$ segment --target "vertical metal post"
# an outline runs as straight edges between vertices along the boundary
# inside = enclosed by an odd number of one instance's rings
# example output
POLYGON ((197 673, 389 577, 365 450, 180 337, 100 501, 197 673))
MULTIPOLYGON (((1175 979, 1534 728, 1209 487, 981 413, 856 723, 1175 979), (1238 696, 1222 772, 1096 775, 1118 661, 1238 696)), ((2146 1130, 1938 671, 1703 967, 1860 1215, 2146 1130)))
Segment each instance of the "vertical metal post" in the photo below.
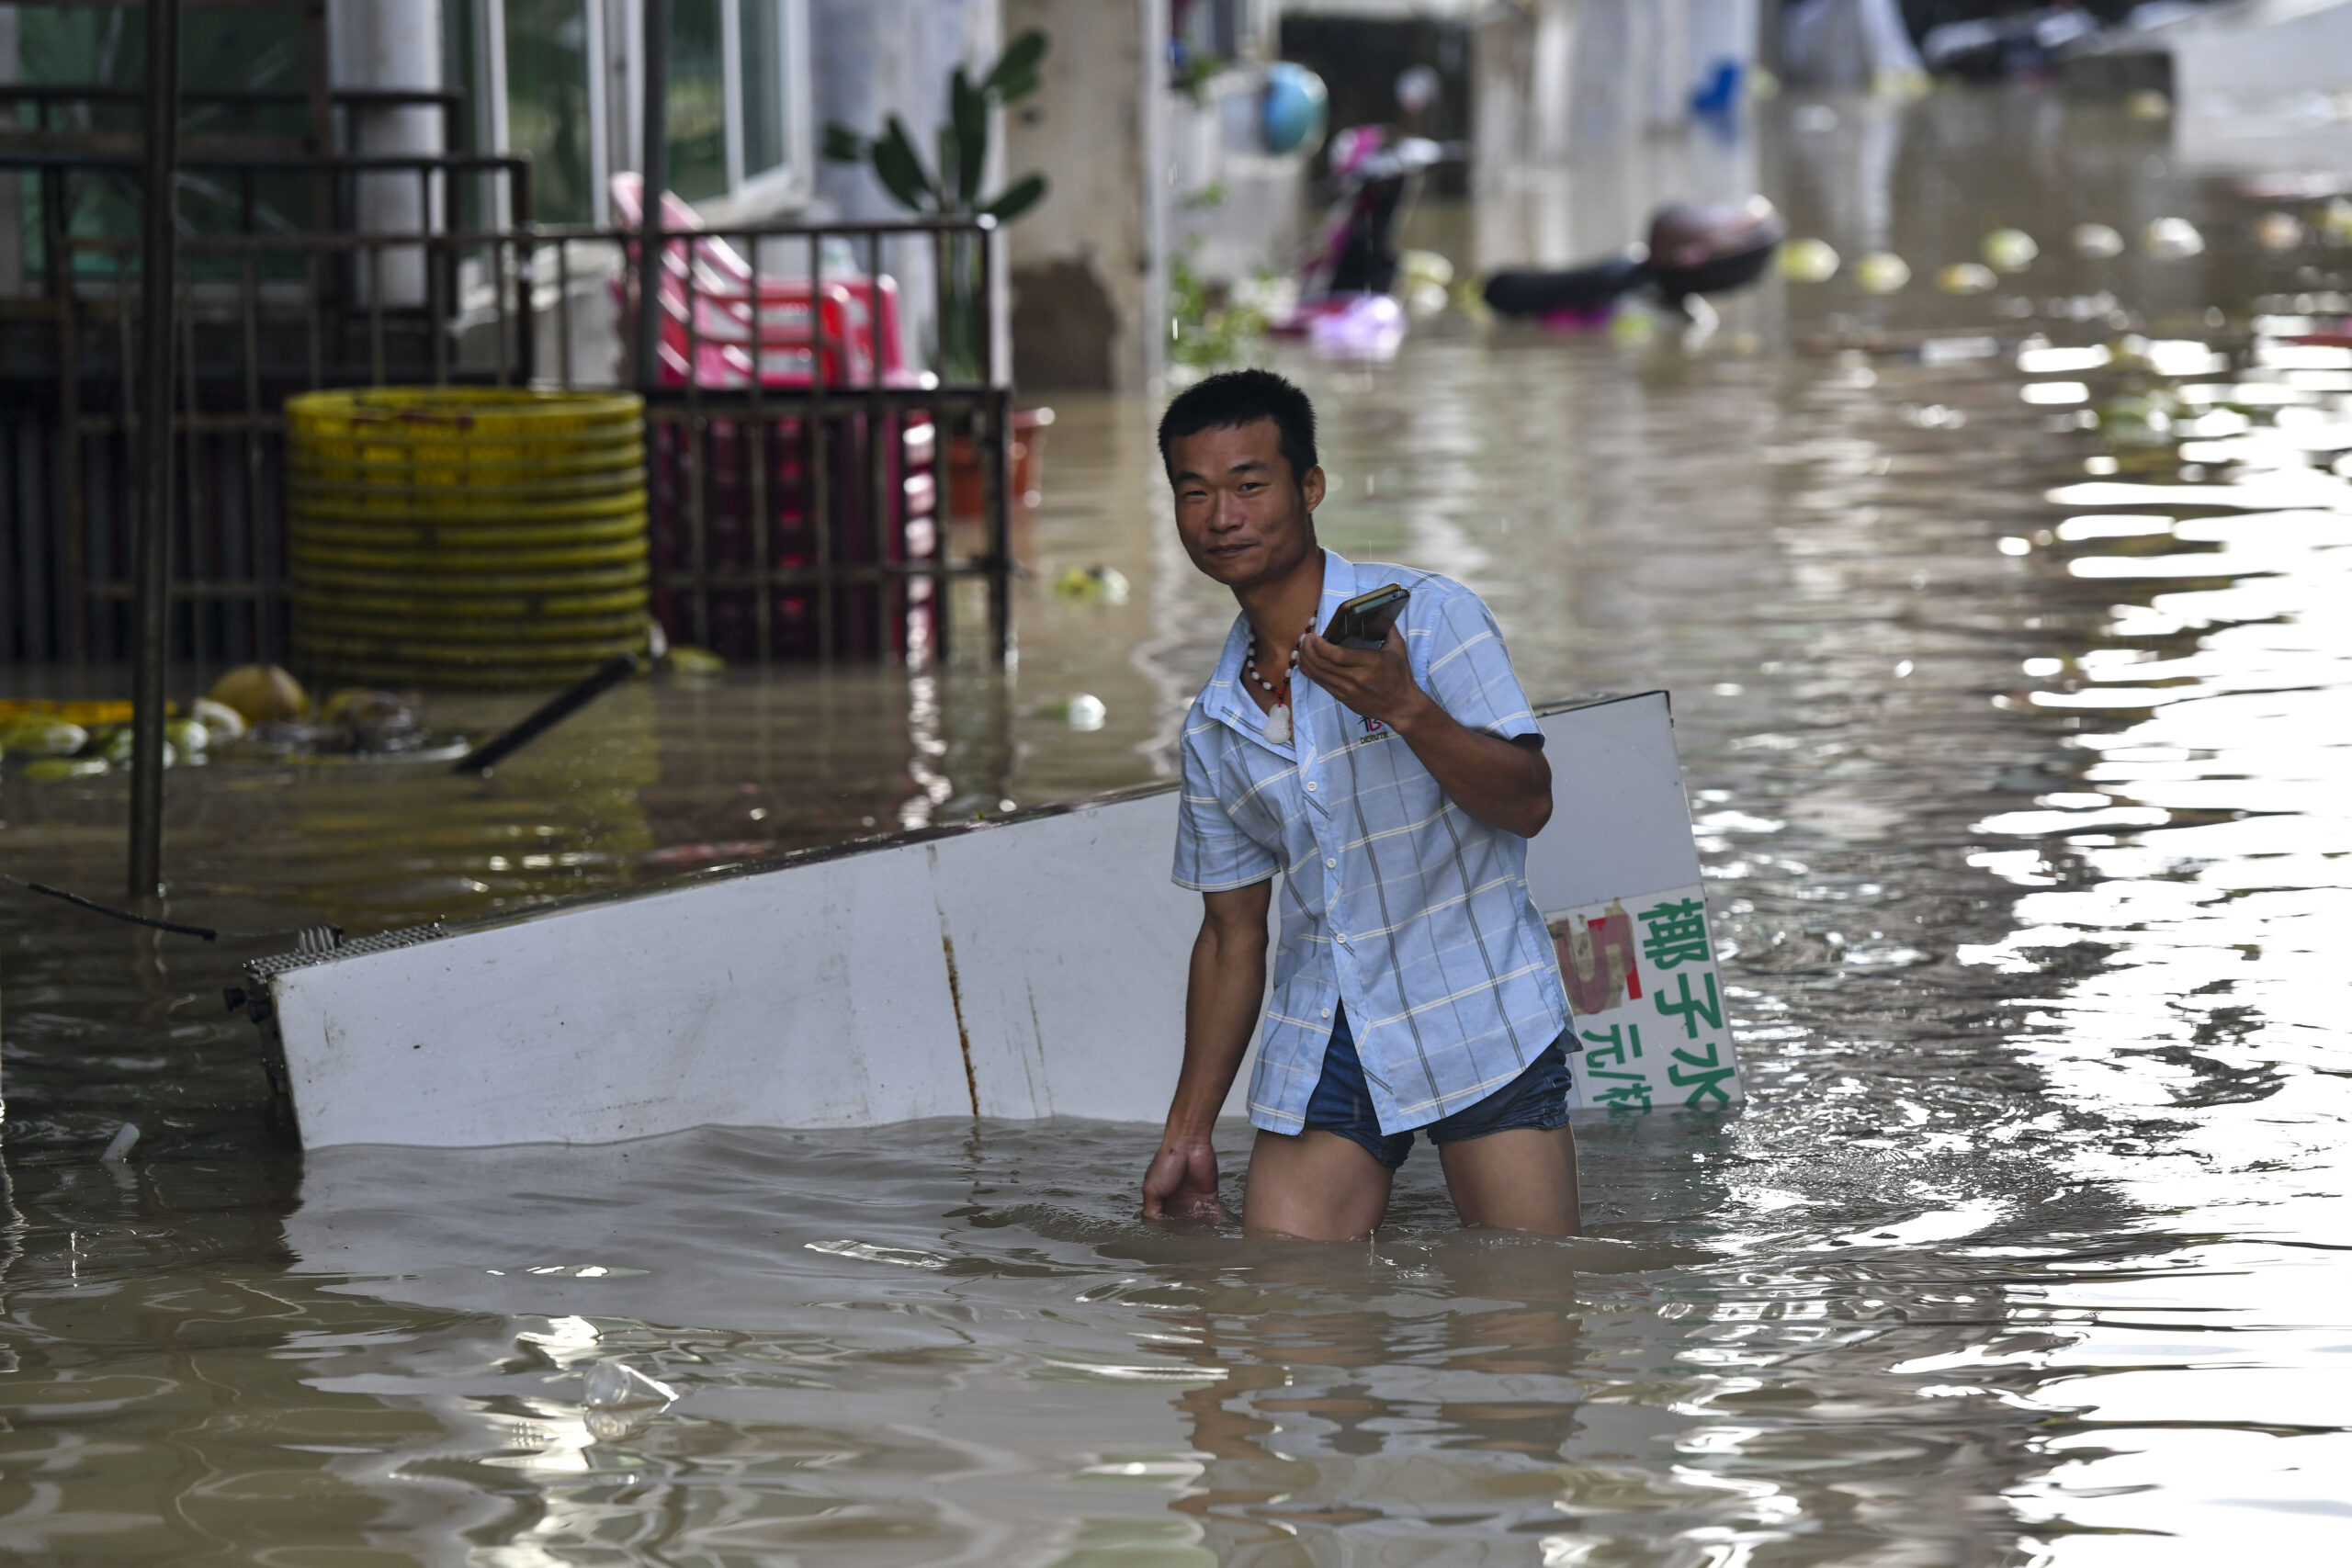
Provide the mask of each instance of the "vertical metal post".
POLYGON ((650 394, 659 385, 660 301, 662 209, 668 184, 666 109, 672 11, 670 0, 642 0, 643 35, 640 51, 642 76, 641 230, 638 269, 636 352, 638 380, 640 390, 650 394))
POLYGON ((177 159, 180 0, 152 0, 146 8, 145 142, 139 449, 140 501, 135 538, 137 608, 129 892, 138 898, 156 894, 162 883, 163 757, 169 624, 169 552, 172 510, 174 383, 171 372, 176 272, 175 188, 177 159))

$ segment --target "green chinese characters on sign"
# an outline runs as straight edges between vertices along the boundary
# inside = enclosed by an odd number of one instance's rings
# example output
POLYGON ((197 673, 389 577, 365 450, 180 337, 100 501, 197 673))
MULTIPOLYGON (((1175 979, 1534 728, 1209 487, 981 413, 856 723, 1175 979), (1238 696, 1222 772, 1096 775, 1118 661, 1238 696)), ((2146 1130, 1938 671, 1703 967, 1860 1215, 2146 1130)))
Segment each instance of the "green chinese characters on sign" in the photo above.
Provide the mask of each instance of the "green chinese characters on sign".
POLYGON ((1643 1054, 1638 1025, 1626 1024, 1583 1032, 1585 1077, 1593 1085, 1592 1102, 1616 1110, 1650 1111, 1652 1089, 1646 1074, 1632 1063, 1639 1061, 1643 1054))
POLYGON ((1688 973, 1675 975, 1674 996, 1662 986, 1654 995, 1654 1007, 1662 1017, 1681 1020, 1690 1046, 1678 1046, 1672 1051, 1667 1075, 1673 1085, 1690 1091, 1684 1102, 1686 1109, 1705 1110, 1708 1100, 1727 1110, 1731 1100, 1722 1085, 1734 1075, 1735 1067, 1723 1060, 1715 1040, 1702 1041, 1700 1025, 1702 1021, 1711 1033, 1723 1028, 1721 998, 1713 973, 1702 974, 1701 992, 1694 996, 1688 973))
POLYGON ((1713 955, 1705 927, 1703 903, 1698 898, 1666 902, 1637 914, 1645 928, 1642 947, 1644 958, 1657 969, 1672 970, 1686 962, 1704 963, 1713 955))

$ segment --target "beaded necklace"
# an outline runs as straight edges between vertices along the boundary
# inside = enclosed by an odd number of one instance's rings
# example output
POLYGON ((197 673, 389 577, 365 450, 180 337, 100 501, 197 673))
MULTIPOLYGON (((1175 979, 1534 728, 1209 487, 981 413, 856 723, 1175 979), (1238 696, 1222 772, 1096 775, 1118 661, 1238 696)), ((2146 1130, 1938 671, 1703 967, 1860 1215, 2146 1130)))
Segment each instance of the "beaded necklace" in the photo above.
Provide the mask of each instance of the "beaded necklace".
MULTIPOLYGON (((1278 744, 1287 743, 1292 737, 1293 724, 1289 699, 1292 677, 1297 667, 1300 648, 1306 634, 1303 631, 1298 643, 1292 649, 1279 684, 1269 681, 1260 672, 1256 655, 1257 638, 1253 636, 1245 665, 1247 676, 1272 696, 1273 704, 1267 716, 1263 733, 1268 741, 1278 744)), ((1306 630, 1314 629, 1311 621, 1306 630)))

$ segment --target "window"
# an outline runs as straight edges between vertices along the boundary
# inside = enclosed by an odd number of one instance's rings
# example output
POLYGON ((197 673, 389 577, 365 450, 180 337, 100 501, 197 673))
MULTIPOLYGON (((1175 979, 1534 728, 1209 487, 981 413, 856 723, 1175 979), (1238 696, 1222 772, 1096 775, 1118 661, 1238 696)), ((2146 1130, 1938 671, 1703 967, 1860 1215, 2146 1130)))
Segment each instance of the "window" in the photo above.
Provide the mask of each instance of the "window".
MULTIPOLYGON (((811 183, 804 0, 671 0, 672 26, 667 128, 671 188, 688 200, 741 209, 784 205, 806 196, 811 183)), ((634 51, 628 51, 628 123, 633 127, 641 109, 642 82, 634 51)), ((632 38, 642 25, 641 0, 620 0, 617 7, 632 38)))
POLYGON ((605 205, 600 161, 595 155, 599 118, 591 64, 599 38, 595 0, 503 0, 499 15, 503 26, 498 46, 483 51, 493 62, 503 53, 505 147, 532 155, 532 215, 540 222, 585 223, 602 215, 605 205))
MULTIPOLYGON (((642 0, 472 0, 496 26, 496 37, 484 30, 477 48, 484 76, 503 77, 503 122, 486 138, 532 156, 535 215, 544 223, 605 221, 608 171, 638 165, 643 78, 637 47, 643 25, 642 0)), ((804 0, 673 0, 666 127, 671 187, 691 202, 773 207, 804 198, 812 182, 804 0)))

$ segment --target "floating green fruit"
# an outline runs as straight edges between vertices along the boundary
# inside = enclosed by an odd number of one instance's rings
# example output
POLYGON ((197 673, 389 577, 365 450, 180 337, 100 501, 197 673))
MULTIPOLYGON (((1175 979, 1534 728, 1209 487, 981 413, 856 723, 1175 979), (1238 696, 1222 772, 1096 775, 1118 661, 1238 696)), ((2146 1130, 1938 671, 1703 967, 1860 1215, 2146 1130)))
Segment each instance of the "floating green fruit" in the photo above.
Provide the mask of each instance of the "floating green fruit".
POLYGON ((167 722, 164 734, 170 745, 181 757, 190 757, 209 750, 210 737, 208 727, 200 721, 190 717, 167 722))
POLYGON ((1943 292, 1964 295, 1985 292, 1996 287, 1996 279, 1992 269, 1971 262, 1946 266, 1938 275, 1938 286, 1943 292))
POLYGON ((1841 263, 1838 253, 1825 242, 1817 239, 1805 238, 1790 241, 1782 248, 1780 258, 1780 268, 1783 276, 1792 281, 1810 283, 1825 282, 1836 275, 1841 263))
POLYGON ((92 758, 45 757, 27 764, 22 771, 22 776, 33 782, 57 782, 102 774, 108 771, 108 765, 103 759, 92 758))
POLYGON ((722 657, 709 650, 689 645, 673 646, 665 656, 669 667, 673 672, 685 675, 714 675, 723 672, 727 663, 722 657))
POLYGON ((17 717, 0 728, 0 750, 34 757, 68 757, 81 750, 89 741, 89 733, 80 726, 60 719, 35 715, 17 717))
POLYGON ((1098 565, 1085 568, 1070 567, 1057 574, 1052 589, 1057 597, 1072 601, 1123 604, 1129 598, 1130 587, 1128 580, 1114 568, 1098 565))
POLYGON ((1869 293, 1882 295, 1894 293, 1906 285, 1911 278, 1911 269, 1902 258, 1891 253, 1873 253, 1861 257, 1855 265, 1855 277, 1860 286, 1869 293))
POLYGON ((2146 226, 2143 235, 2143 248, 2152 256, 2167 259, 2181 259, 2198 255, 2206 249, 2206 242, 2195 226, 2187 220, 2176 217, 2155 219, 2146 226))
POLYGON ((2029 234, 2013 228, 2001 228, 1987 233, 1981 242, 1980 253, 1987 265, 2000 272, 2012 273, 2025 270, 2039 255, 2039 245, 2029 234))

